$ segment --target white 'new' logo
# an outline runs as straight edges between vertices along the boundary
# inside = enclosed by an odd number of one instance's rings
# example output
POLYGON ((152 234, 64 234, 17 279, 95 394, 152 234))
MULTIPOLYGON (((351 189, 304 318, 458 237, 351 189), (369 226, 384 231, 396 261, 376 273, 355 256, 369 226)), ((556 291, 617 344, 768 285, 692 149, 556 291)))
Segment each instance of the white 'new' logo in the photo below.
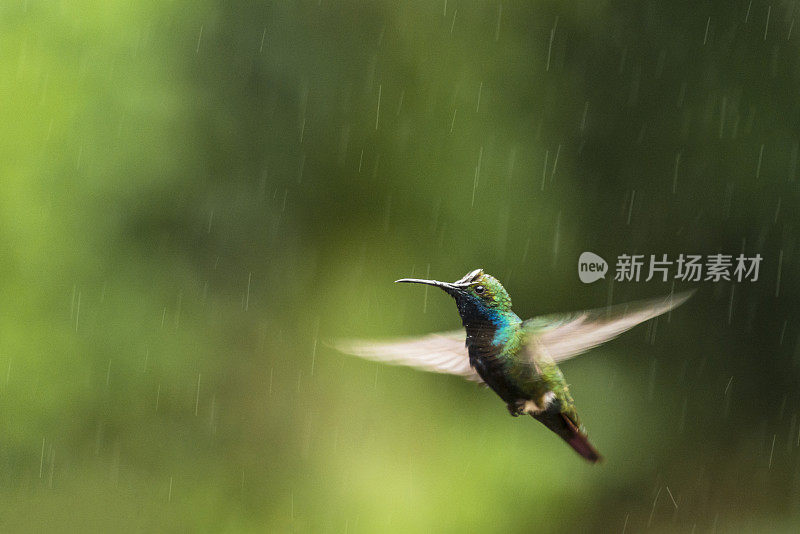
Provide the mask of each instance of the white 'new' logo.
POLYGON ((578 272, 580 280, 584 283, 592 283, 604 277, 608 270, 608 264, 603 258, 591 252, 582 252, 579 258, 578 265, 579 272, 578 272))

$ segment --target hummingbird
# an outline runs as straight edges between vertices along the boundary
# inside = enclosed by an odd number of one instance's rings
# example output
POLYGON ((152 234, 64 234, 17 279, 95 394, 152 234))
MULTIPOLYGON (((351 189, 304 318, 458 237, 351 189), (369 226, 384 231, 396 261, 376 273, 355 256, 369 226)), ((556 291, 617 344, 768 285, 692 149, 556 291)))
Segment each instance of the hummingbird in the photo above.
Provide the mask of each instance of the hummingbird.
POLYGON ((333 345, 341 352, 385 363, 405 365, 424 370, 461 376, 469 380, 487 385, 505 402, 511 416, 530 415, 556 434, 585 459, 595 464, 602 457, 591 443, 576 410, 568 385, 558 364, 612 339, 640 323, 669 311, 686 301, 694 291, 671 294, 663 298, 615 305, 599 309, 541 316, 523 320, 512 311, 512 301, 507 291, 497 279, 478 268, 453 283, 422 279, 404 278, 395 282, 421 284, 440 288, 454 299, 464 328, 460 330, 390 341, 340 340, 333 345))

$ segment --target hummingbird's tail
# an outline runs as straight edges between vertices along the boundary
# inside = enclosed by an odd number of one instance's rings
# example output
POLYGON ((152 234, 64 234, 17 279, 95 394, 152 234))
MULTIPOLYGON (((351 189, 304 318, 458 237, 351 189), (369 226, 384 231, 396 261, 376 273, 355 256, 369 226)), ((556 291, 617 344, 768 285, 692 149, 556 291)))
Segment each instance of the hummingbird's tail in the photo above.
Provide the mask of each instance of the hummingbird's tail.
POLYGON ((595 463, 603 459, 598 452, 589 441, 588 436, 580 430, 576 424, 565 414, 557 410, 547 410, 532 416, 535 418, 560 437, 584 458, 590 462, 595 463))

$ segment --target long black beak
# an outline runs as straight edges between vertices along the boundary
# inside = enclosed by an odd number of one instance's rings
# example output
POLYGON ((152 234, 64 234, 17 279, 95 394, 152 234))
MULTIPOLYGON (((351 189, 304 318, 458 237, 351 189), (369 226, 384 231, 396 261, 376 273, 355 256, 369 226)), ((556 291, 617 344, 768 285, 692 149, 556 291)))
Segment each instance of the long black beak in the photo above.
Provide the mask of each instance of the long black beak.
POLYGON ((407 278, 395 280, 395 283, 413 283, 429 285, 433 286, 438 287, 451 294, 458 290, 458 286, 454 284, 433 280, 419 279, 407 278))

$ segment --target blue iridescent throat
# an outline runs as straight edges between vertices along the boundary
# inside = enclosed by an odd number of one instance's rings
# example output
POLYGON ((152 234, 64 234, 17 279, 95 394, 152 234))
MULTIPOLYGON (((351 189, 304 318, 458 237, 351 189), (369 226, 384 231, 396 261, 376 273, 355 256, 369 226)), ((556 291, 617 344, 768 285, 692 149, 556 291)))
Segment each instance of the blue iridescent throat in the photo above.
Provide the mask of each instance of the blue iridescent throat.
POLYGON ((508 311, 507 312, 495 313, 493 314, 492 321, 496 328, 494 336, 491 343, 496 346, 501 346, 509 342, 516 331, 519 325, 522 321, 514 312, 508 311))

